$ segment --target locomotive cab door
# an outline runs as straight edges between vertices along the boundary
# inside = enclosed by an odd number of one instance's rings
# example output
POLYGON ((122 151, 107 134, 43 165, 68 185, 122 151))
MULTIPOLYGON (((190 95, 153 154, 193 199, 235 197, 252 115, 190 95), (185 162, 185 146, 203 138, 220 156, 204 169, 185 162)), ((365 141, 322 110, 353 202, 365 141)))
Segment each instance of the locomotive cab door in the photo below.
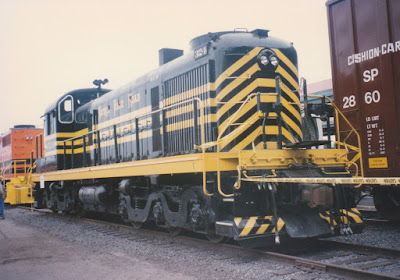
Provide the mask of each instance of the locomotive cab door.
MULTIPOLYGON (((160 114, 158 111, 157 113, 153 113, 151 116, 152 122, 152 144, 153 142, 152 149, 153 147, 152 157, 156 157, 160 155, 161 153, 161 135, 160 128, 161 130, 160 114)), ((158 86, 151 89, 151 108, 152 112, 157 111, 159 108, 160 95, 159 92, 159 88, 158 86)))
POLYGON ((54 136, 57 131, 57 113, 56 108, 52 110, 47 112, 44 116, 44 131, 43 135, 39 135, 36 139, 36 165, 39 167, 35 170, 40 173, 43 172, 56 170, 58 162, 57 159, 57 154, 56 150, 57 148, 56 144, 57 140, 54 136), (46 142, 46 151, 44 151, 44 142, 46 142))

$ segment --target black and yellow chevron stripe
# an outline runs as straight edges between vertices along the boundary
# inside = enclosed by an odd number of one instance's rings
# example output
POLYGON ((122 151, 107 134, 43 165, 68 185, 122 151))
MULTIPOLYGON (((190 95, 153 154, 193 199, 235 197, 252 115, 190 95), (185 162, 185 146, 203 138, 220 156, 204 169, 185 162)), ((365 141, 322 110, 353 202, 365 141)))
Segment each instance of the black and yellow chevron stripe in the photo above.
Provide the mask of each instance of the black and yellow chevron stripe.
MULTIPOLYGON (((359 224, 363 223, 360 212, 356 208, 352 208, 348 211, 344 209, 341 209, 340 214, 340 222, 346 224, 359 224)), ((326 212, 322 212, 319 214, 321 218, 325 220, 330 224, 331 224, 331 222, 330 211, 324 211, 326 212)), ((335 226, 339 224, 337 220, 333 219, 333 226, 335 226)))
MULTIPOLYGON (((273 233, 276 231, 276 227, 272 222, 273 216, 266 216, 262 217, 256 216, 246 218, 238 217, 234 218, 234 222, 236 229, 239 234, 239 237, 244 237, 248 236, 261 235, 267 233, 273 233)), ((279 217, 277 224, 278 231, 282 230, 285 224, 283 220, 279 217)))
MULTIPOLYGON (((283 108, 281 115, 284 124, 282 130, 284 142, 288 143, 300 141, 302 138, 300 108, 300 103, 298 91, 298 75, 296 66, 293 63, 284 53, 277 49, 272 49, 276 54, 280 60, 280 64, 273 73, 267 73, 259 67, 257 60, 257 56, 263 48, 258 47, 253 49, 248 53, 231 65, 217 80, 215 84, 217 107, 217 119, 219 132, 226 126, 229 119, 238 109, 249 94, 258 92, 263 93, 276 93, 275 76, 280 75, 282 82, 282 90, 281 101, 283 108), (235 78, 229 79, 230 76, 235 78)), ((247 130, 230 139, 230 143, 224 143, 222 150, 237 150, 249 148, 253 140, 256 145, 261 141, 261 130, 262 122, 261 120, 248 126, 247 130)), ((254 101, 247 104, 232 122, 239 123, 243 123, 256 113, 256 102, 254 101)), ((276 118, 270 118, 266 124, 266 132, 268 142, 276 140, 277 128, 277 123, 276 118)), ((261 101, 262 106, 268 103, 276 103, 276 97, 272 96, 263 96, 261 101)), ((226 134, 232 133, 236 128, 233 126, 227 130, 226 134)))

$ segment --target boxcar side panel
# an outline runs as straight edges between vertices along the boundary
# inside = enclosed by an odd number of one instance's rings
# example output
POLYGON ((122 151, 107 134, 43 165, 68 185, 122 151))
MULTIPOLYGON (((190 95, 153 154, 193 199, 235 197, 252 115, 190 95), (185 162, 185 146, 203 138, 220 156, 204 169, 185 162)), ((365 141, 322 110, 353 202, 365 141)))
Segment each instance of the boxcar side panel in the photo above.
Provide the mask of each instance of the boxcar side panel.
MULTIPOLYGON (((399 1, 377 0, 343 0, 327 2, 331 53, 334 97, 336 103, 360 134, 362 142, 365 175, 370 177, 395 176, 400 176, 400 157, 399 134, 400 105, 399 100, 400 28, 400 8, 399 1)), ((340 133, 344 134, 349 128, 340 122, 340 133)))

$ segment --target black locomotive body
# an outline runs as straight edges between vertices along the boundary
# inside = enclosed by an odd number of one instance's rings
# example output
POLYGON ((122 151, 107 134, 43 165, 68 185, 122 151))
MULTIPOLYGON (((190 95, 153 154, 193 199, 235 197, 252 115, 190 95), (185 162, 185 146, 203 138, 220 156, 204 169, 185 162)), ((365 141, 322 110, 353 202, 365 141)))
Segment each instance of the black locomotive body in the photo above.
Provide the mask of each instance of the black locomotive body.
POLYGON ((352 185, 319 184, 314 178, 349 176, 347 149, 310 149, 321 144, 317 141, 304 141, 300 106, 296 51, 291 44, 269 36, 267 30, 255 30, 251 32, 222 32, 205 34, 192 40, 189 55, 178 50, 164 49, 160 51, 160 67, 118 90, 76 90, 65 95, 46 111, 46 157, 37 161, 38 174, 33 178, 38 182, 36 196, 38 206, 69 212, 93 211, 119 215, 123 220, 138 226, 146 222, 152 222, 173 232, 183 228, 203 233, 215 240, 231 237, 249 246, 262 245, 265 238, 288 236, 297 238, 312 237, 341 232, 349 232, 361 229, 362 221, 355 207, 352 185), (290 178, 300 178, 299 182, 285 180, 290 178))

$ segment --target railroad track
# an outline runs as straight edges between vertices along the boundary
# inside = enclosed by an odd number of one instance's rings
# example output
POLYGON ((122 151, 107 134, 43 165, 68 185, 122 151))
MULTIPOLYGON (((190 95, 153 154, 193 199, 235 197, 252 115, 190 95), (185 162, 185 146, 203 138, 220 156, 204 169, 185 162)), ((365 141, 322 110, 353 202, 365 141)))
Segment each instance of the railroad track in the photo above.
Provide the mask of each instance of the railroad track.
MULTIPOLYGON (((142 229, 138 230, 126 225, 112 222, 86 218, 77 218, 70 216, 59 214, 54 214, 48 210, 32 209, 35 211, 56 216, 62 218, 79 221, 90 225, 91 228, 101 233, 140 242, 151 242, 156 239, 158 243, 168 246, 173 242, 190 246, 196 247, 200 246, 214 248, 218 245, 218 251, 257 259, 261 258, 291 265, 293 269, 277 273, 283 277, 298 272, 299 270, 307 272, 306 275, 299 278, 293 277, 290 279, 313 279, 320 278, 316 274, 330 275, 334 277, 342 277, 356 279, 400 279, 400 250, 377 247, 365 245, 342 242, 323 239, 315 240, 308 245, 287 250, 283 247, 277 249, 287 252, 272 251, 263 249, 250 249, 241 247, 234 244, 216 244, 197 237, 181 235, 173 236, 167 232, 156 231, 147 229, 142 229), (381 271, 371 271, 372 268, 381 271)), ((22 208, 32 210, 31 208, 25 207, 19 207, 22 208)), ((217 260, 221 256, 216 256, 217 260)))

